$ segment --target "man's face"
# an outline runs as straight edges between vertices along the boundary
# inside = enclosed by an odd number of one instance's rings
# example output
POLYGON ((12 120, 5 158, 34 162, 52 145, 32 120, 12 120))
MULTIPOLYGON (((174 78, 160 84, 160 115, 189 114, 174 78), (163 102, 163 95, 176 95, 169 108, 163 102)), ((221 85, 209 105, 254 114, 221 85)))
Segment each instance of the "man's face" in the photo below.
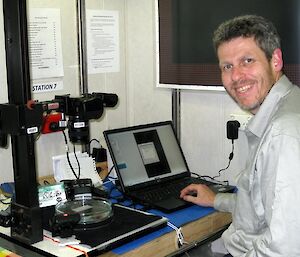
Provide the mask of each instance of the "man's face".
POLYGON ((282 62, 281 50, 277 48, 274 52, 272 58, 269 62, 264 53, 257 45, 253 38, 238 37, 227 42, 221 44, 218 49, 219 66, 220 66, 223 84, 226 90, 231 96, 240 106, 242 108, 255 114, 271 88, 273 85, 279 78, 281 74, 282 62))

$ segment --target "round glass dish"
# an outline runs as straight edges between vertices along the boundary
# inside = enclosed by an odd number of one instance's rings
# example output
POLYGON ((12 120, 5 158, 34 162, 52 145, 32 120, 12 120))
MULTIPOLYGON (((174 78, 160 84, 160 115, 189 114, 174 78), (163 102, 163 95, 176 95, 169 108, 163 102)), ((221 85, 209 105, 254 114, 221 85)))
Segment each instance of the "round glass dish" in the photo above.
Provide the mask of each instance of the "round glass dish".
POLYGON ((69 214, 80 213, 80 220, 78 224, 83 225, 88 225, 92 224, 101 223, 105 221, 113 216, 113 211, 112 204, 108 201, 104 199, 87 198, 83 198, 70 201, 59 202, 56 206, 56 212, 59 214, 69 214))

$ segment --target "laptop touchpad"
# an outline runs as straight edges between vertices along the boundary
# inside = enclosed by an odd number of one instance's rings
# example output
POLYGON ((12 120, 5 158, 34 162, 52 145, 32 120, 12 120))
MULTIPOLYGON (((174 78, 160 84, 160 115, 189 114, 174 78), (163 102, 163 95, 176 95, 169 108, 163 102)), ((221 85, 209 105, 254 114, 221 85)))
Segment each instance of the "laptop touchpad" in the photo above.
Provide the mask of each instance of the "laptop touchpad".
POLYGON ((180 199, 175 197, 173 197, 163 200, 157 202, 156 205, 159 206, 160 206, 164 209, 170 209, 170 210, 175 208, 179 208, 183 206, 187 205, 187 202, 184 201, 180 199))

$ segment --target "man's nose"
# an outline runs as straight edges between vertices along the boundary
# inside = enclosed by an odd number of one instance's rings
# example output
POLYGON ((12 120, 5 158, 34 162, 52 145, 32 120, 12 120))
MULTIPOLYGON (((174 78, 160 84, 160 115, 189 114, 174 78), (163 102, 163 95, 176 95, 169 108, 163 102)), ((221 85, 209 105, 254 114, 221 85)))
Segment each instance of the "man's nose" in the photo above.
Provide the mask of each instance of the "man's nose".
POLYGON ((234 68, 233 66, 231 73, 231 77, 232 81, 239 81, 243 75, 243 71, 241 67, 235 66, 234 68))

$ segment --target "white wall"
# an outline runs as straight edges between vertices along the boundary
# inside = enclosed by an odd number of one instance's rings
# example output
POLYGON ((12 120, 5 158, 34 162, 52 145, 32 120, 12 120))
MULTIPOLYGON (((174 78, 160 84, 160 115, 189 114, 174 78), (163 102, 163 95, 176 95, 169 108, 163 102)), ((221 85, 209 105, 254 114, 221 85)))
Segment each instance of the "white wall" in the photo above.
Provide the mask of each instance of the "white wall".
POLYGON ((92 122, 91 127, 91 137, 100 139, 101 143, 105 145, 102 133, 106 128, 115 128, 129 125, 133 125, 162 120, 171 119, 171 93, 169 89, 157 89, 155 81, 155 55, 153 54, 155 50, 155 45, 154 38, 155 34, 154 11, 154 6, 152 1, 143 0, 139 1, 125 0, 109 0, 103 1, 95 0, 91 0, 86 2, 87 9, 95 9, 116 10, 119 12, 120 44, 120 72, 91 75, 89 75, 88 87, 90 92, 96 91, 116 93, 119 97, 119 102, 117 107, 112 110, 107 108, 104 115, 100 120, 92 122))
MULTIPOLYGON (((156 49, 155 16, 155 1, 143 0, 90 0, 86 2, 87 8, 98 9, 115 10, 119 11, 120 25, 120 72, 93 75, 89 75, 89 92, 109 92, 118 94, 120 99, 118 106, 112 110, 107 109, 101 119, 91 122, 91 137, 99 139, 104 144, 102 133, 104 129, 171 119, 172 111, 171 89, 157 88, 156 73, 156 58, 155 53, 156 49)), ((216 176, 218 170, 226 166, 231 148, 231 143, 226 137, 226 122, 229 118, 229 114, 240 111, 234 102, 223 92, 195 91, 188 90, 181 93, 181 122, 182 126, 181 133, 182 146, 191 170, 206 175, 216 176)), ((40 176, 52 173, 52 167, 51 156, 58 153, 63 153, 63 143, 61 135, 51 134, 40 138, 37 143, 38 172, 40 176)), ((228 179, 234 183, 233 177, 241 168, 244 164, 243 160, 246 154, 243 147, 245 139, 243 133, 240 133, 240 138, 235 145, 235 156, 229 169, 221 178, 228 179)), ((3 33, 3 27, 0 23, 0 59, 0 82, 0 95, 1 103, 7 101, 6 97, 7 93, 5 79, 3 33)), ((11 150, 0 149, 0 160, 2 164, 0 182, 12 180, 11 150)), ((70 41, 70 34, 63 36, 64 53, 69 57, 68 48, 70 41)), ((62 9, 71 2, 74 6, 74 0, 55 1, 49 0, 49 4, 59 5, 63 3, 62 9)), ((69 76, 73 63, 66 61, 66 76, 69 76)), ((70 26, 69 22, 75 18, 68 19, 65 15, 62 22, 69 25, 65 27, 68 32, 70 26)), ((74 93, 78 92, 74 84, 70 85, 66 80, 67 87, 74 93)), ((35 5, 43 5, 48 1, 34 0, 35 5)), ((44 96, 49 99, 53 96, 44 96)))
MULTIPOLYGON (((226 124, 230 117, 230 113, 242 113, 239 108, 227 94, 226 92, 196 91, 187 90, 182 92, 181 111, 181 137, 182 147, 187 159, 191 171, 202 175, 217 176, 219 170, 226 167, 228 163, 228 158, 232 148, 231 140, 227 140, 226 129, 226 124)), ((231 184, 235 184, 235 178, 238 173, 245 164, 246 148, 247 143, 244 132, 239 131, 239 139, 234 141, 234 157, 229 168, 225 171, 221 172, 220 180, 229 180, 231 184)))

